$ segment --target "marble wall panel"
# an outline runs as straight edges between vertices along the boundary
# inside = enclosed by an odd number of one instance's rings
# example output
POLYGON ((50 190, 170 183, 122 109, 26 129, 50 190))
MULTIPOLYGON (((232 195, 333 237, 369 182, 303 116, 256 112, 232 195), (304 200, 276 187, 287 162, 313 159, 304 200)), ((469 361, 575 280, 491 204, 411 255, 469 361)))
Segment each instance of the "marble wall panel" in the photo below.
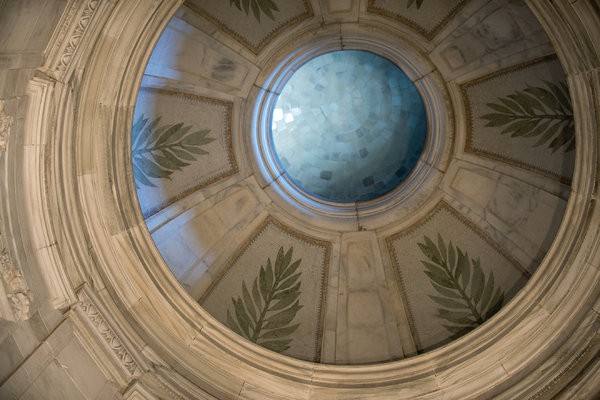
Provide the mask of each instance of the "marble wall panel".
POLYGON ((564 182, 569 182, 573 173, 575 154, 574 123, 570 97, 563 70, 555 57, 550 56, 512 67, 480 78, 462 85, 467 118, 467 138, 465 151, 504 162, 542 174, 564 182))
POLYGON ((494 196, 486 206, 485 213, 487 221, 496 218, 509 227, 511 231, 516 231, 537 247, 537 251, 530 254, 545 254, 557 232, 566 207, 565 201, 528 185, 520 181, 504 176, 498 182, 494 196))
POLYGON ((530 273, 534 272, 556 236, 566 207, 566 201, 558 195, 539 188, 532 184, 488 169, 472 165, 461 165, 455 172, 445 191, 457 201, 478 215, 482 219, 473 222, 483 229, 516 258, 530 273), (488 226, 494 227, 494 232, 489 232, 488 226))
POLYGON ((26 54, 29 52, 39 52, 43 51, 51 36, 68 2, 66 0, 54 1, 23 0, 19 1, 9 1, 0 3, 0 54, 12 53, 15 54, 26 54))
POLYGON ((399 334, 396 327, 396 320, 390 305, 391 301, 387 291, 387 285, 380 252, 375 235, 371 232, 348 233, 342 237, 339 278, 337 298, 338 303, 337 312, 337 329, 336 354, 335 364, 356 364, 388 361, 402 356, 392 350, 397 348, 399 334))
POLYGON ((145 71, 147 81, 151 77, 164 78, 171 81, 173 85, 181 85, 186 84, 199 87, 208 92, 213 91, 220 93, 245 94, 252 83, 253 77, 257 72, 255 67, 233 50, 221 45, 217 40, 190 23, 176 16, 170 21, 155 47, 145 71))
MULTIPOLYGON (((359 0, 322 0, 320 6, 320 11, 322 14, 322 18, 330 22, 354 22, 359 20, 359 10, 361 5, 359 0)), ((315 13, 318 14, 319 10, 315 13)))
POLYGON ((484 233, 442 201, 425 219, 406 230, 399 232, 387 238, 388 248, 398 275, 418 351, 422 352, 441 345, 468 332, 483 323, 495 313, 501 305, 506 304, 526 282, 526 275, 516 261, 500 248, 484 233))
POLYGON ((326 8, 329 13, 343 13, 351 11, 355 2, 352 0, 326 0, 325 2, 326 8))
POLYGON ((489 1, 482 6, 472 15, 461 23, 452 26, 452 31, 438 43, 436 47, 431 53, 431 58, 446 78, 450 80, 481 69, 485 69, 489 64, 494 69, 505 66, 507 62, 515 63, 540 56, 552 51, 548 39, 539 23, 523 0, 500 0, 489 1), (537 54, 541 51, 546 53, 537 54))
POLYGON ((26 93, 27 84, 34 74, 35 69, 32 68, 28 69, 0 69, 0 94, 4 100, 16 96, 24 96, 26 93))
POLYGON ((229 2, 220 0, 186 0, 185 5, 216 24, 222 30, 230 35, 255 54, 260 52, 274 36, 287 27, 313 16, 313 10, 308 0, 275 0, 271 2, 263 2, 255 0, 247 1, 234 0, 229 2))
POLYGON ((407 25, 421 34, 428 39, 432 39, 446 24, 450 20, 455 16, 469 0, 451 0, 443 1, 421 0, 369 0, 366 11, 395 19, 407 25))
POLYGON ((86 398, 76 383, 72 380, 64 367, 57 363, 59 365, 49 364, 47 368, 43 370, 36 380, 20 398, 26 400, 33 400, 43 398, 49 400, 59 400, 68 398, 75 400, 85 400, 86 398), (52 390, 48 390, 51 386, 52 390))
POLYGON ((232 150, 231 129, 232 104, 220 100, 157 89, 143 88, 139 92, 135 110, 132 140, 132 152, 134 175, 138 197, 143 215, 147 217, 190 193, 234 174, 239 170, 232 150))
POLYGON ((199 301, 202 306, 216 318, 246 338, 266 348, 301 359, 316 361, 320 359, 324 301, 327 282, 331 244, 304 235, 269 217, 229 261, 219 279, 215 280, 199 301))
POLYGON ((158 230, 152 235, 153 240, 163 259, 171 271, 178 280, 191 268, 197 264, 200 260, 196 254, 189 246, 179 233, 177 228, 173 229, 168 225, 158 230))
POLYGON ((212 198, 191 208, 177 217, 165 223, 158 229, 152 233, 152 237, 163 258, 177 279, 188 289, 195 283, 190 280, 190 273, 194 276, 201 275, 206 271, 206 264, 202 260, 208 256, 215 258, 211 253, 219 253, 223 250, 215 249, 215 244, 229 242, 236 242, 239 231, 245 226, 253 221, 261 208, 258 201, 250 189, 243 187, 233 187, 217 198, 212 198))
MULTIPOLYGON (((5 320, 0 320, 0 361, 0 382, 6 382, 19 366, 22 365, 23 361, 29 358, 48 336, 59 324, 63 318, 62 313, 56 310, 51 306, 47 304, 39 304, 39 298, 38 302, 33 304, 28 320, 14 322, 5 320)), ((3 396, 4 392, 0 389, 0 398, 4 398, 3 396)), ((33 289, 40 289, 38 286, 33 289)))
POLYGON ((89 335, 91 332, 81 332, 73 325, 71 317, 67 318, 41 342, 7 379, 3 379, 0 388, 0 399, 102 399, 115 398, 118 393, 115 383, 110 381, 105 372, 99 365, 97 355, 90 354, 84 346, 79 335, 89 335))
POLYGON ((3 381, 7 379, 13 371, 14 366, 20 365, 23 362, 24 358, 20 351, 15 339, 12 335, 7 335, 4 339, 0 344, 0 355, 4 361, 0 364, 0 381, 3 381))

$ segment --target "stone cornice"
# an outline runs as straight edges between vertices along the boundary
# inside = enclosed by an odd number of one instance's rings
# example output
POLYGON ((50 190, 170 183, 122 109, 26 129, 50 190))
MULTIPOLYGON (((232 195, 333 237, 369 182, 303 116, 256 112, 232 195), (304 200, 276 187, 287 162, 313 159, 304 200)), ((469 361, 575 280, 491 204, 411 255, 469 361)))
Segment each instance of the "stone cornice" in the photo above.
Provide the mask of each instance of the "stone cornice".
POLYGON ((113 355, 127 372, 132 376, 138 376, 142 373, 142 369, 128 348, 123 341, 115 331, 104 312, 101 311, 100 307, 96 304, 97 300, 91 298, 84 288, 78 291, 77 296, 79 301, 77 305, 93 329, 102 339, 113 355))

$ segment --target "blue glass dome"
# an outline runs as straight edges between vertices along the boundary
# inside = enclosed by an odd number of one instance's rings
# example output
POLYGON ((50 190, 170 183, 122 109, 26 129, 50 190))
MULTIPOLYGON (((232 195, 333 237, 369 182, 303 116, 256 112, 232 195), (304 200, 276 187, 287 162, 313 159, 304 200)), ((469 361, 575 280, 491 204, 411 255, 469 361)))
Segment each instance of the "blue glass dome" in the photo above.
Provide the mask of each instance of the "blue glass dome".
POLYGON ((394 189, 406 179, 415 166, 425 145, 427 128, 426 112, 420 95, 413 83, 395 64, 382 57, 368 51, 336 51, 315 57, 297 70, 285 85, 275 104, 271 121, 273 146, 279 162, 289 179, 305 192, 327 201, 347 203, 374 199, 394 189))

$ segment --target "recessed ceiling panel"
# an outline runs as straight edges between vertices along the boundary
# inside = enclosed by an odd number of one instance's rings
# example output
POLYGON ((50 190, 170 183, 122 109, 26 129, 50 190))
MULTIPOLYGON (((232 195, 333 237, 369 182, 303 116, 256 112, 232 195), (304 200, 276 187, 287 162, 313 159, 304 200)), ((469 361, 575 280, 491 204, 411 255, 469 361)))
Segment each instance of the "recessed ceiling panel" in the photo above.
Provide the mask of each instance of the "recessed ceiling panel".
POLYGON ((556 57, 552 56, 508 68, 467 83, 462 86, 469 120, 466 151, 539 172, 566 182, 570 181, 574 169, 575 151, 575 130, 574 119, 569 91, 564 73, 556 57))
POLYGON ((232 103, 209 98, 157 89, 143 89, 139 92, 135 111, 132 132, 132 159, 135 183, 142 211, 145 216, 153 214, 178 199, 196 190, 233 174, 238 170, 232 150, 230 129, 231 123, 232 103))
POLYGON ((311 361, 319 361, 321 351, 323 303, 326 297, 327 278, 329 267, 330 243, 312 238, 298 232, 272 218, 268 218, 251 238, 227 264, 220 276, 214 277, 213 283, 199 301, 206 310, 241 336, 270 350, 311 361))
POLYGON ((232 36, 251 51, 257 54, 277 34, 283 29, 296 23, 311 17, 313 13, 310 3, 306 0, 278 0, 274 1, 254 0, 233 0, 229 1, 219 0, 186 0, 186 6, 213 22, 221 29, 232 36))
POLYGON ((369 0, 368 7, 368 11, 396 19, 414 29, 429 39, 433 38, 444 26, 460 9, 469 0, 446 0, 442 1, 436 0, 369 0))
POLYGON ((479 230, 445 203, 441 203, 430 215, 408 230, 396 234, 386 239, 400 283, 418 351, 426 351, 439 346, 472 330, 492 317, 503 305, 507 303, 526 282, 529 275, 517 262, 493 242, 486 234, 479 230))

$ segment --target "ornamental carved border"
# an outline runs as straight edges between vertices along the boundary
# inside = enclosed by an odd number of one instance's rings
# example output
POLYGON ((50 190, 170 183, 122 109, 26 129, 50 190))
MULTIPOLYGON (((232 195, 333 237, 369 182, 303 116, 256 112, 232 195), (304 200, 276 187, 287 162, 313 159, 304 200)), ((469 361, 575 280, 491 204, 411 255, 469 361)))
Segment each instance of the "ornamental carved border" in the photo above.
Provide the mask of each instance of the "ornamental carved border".
POLYGON ((131 375, 141 374, 142 370, 122 341, 111 327, 102 313, 90 298, 84 291, 79 291, 78 296, 80 301, 79 305, 87 318, 96 329, 99 334, 110 348, 116 357, 120 360, 123 365, 131 375))
POLYGON ((45 67, 49 76, 58 79, 63 78, 69 68, 78 48, 99 8, 101 0, 88 0, 81 2, 72 2, 70 8, 63 14, 64 16, 60 24, 60 29, 57 30, 48 48, 50 49, 49 54, 54 55, 47 62, 45 67))

